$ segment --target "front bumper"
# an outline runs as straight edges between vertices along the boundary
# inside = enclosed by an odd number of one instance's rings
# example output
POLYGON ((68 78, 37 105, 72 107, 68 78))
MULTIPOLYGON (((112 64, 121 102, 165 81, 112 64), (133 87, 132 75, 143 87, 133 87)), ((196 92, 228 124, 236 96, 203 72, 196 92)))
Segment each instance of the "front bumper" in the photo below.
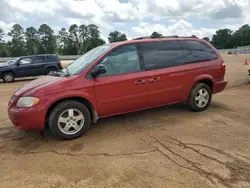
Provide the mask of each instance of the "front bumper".
POLYGON ((8 109, 8 114, 10 119, 15 126, 20 129, 27 130, 43 130, 44 128, 46 112, 45 111, 37 110, 34 108, 21 108, 13 107, 8 109))

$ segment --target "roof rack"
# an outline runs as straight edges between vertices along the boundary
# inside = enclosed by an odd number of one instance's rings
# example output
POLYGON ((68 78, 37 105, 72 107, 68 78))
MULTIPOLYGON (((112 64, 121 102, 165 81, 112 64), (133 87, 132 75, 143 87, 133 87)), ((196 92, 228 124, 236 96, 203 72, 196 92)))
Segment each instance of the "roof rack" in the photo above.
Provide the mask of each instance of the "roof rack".
MULTIPOLYGON (((163 36, 158 38, 199 38, 195 36, 194 35, 190 36, 183 36, 185 37, 175 35, 173 36, 163 36)), ((151 37, 151 36, 143 36, 145 37, 140 37, 132 39, 132 40, 136 40, 149 39, 156 39, 151 37)))

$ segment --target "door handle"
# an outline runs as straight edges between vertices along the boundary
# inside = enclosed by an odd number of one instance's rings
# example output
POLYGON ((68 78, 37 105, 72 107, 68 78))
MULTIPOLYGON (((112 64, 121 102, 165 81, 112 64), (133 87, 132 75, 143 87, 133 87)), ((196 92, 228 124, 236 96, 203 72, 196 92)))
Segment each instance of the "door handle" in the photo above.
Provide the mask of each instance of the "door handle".
POLYGON ((135 84, 138 85, 142 84, 146 84, 146 81, 144 80, 139 80, 135 81, 135 84))
POLYGON ((155 77, 149 80, 151 84, 152 83, 155 82, 160 81, 160 77, 155 77))

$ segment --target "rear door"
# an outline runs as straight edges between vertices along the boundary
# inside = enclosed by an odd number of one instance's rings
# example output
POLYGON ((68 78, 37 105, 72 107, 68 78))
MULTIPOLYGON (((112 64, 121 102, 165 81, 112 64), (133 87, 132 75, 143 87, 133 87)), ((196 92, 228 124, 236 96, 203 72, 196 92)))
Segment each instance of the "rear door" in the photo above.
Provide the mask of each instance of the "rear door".
POLYGON ((218 56, 214 50, 207 45, 199 41, 195 40, 189 40, 191 39, 187 40, 179 40, 179 42, 183 51, 184 57, 185 55, 186 72, 186 76, 187 84, 184 86, 186 87, 185 92, 188 93, 191 89, 196 79, 200 76, 210 76, 213 78, 220 80, 221 78, 221 66, 219 62, 218 61, 218 56))
POLYGON ((107 70, 107 72, 95 79, 95 91, 99 114, 101 117, 133 111, 145 108, 147 107, 147 103, 146 99, 147 93, 147 87, 145 74, 142 70, 141 63, 138 55, 136 45, 128 45, 119 47, 118 47, 108 54, 104 58, 100 63, 104 65, 107 70))
POLYGON ((167 41, 149 42, 144 43, 140 43, 140 50, 142 54, 143 61, 147 72, 149 82, 148 87, 148 93, 147 100, 150 107, 163 105, 182 101, 184 100, 183 93, 184 86, 186 83, 185 74, 186 76, 184 61, 184 57, 181 49, 179 44, 177 40, 171 40, 167 41))
POLYGON ((48 63, 47 64, 47 59, 45 55, 41 55, 43 56, 34 56, 33 59, 32 63, 33 67, 33 75, 36 76, 42 75, 46 74, 46 66, 48 63))

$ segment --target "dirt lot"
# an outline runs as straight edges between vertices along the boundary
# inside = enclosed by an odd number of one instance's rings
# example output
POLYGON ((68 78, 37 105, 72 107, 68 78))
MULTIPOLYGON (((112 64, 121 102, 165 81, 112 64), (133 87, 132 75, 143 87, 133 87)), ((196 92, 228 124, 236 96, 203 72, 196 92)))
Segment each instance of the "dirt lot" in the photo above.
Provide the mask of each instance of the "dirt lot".
POLYGON ((48 132, 43 135, 38 132, 23 132, 12 126, 7 116, 7 102, 16 88, 25 83, 21 81, 10 84, 0 84, 0 159, 1 163, 0 170, 0 187, 26 188, 32 187, 150 187, 190 188, 229 187, 250 187, 250 102, 250 87, 249 82, 250 78, 247 74, 247 66, 243 66, 244 56, 224 56, 227 66, 227 73, 226 77, 229 81, 229 87, 222 93, 214 96, 211 106, 207 111, 200 113, 192 113, 182 104, 148 110, 144 111, 100 120, 97 124, 93 125, 87 134, 79 139, 71 141, 57 141, 48 132))

